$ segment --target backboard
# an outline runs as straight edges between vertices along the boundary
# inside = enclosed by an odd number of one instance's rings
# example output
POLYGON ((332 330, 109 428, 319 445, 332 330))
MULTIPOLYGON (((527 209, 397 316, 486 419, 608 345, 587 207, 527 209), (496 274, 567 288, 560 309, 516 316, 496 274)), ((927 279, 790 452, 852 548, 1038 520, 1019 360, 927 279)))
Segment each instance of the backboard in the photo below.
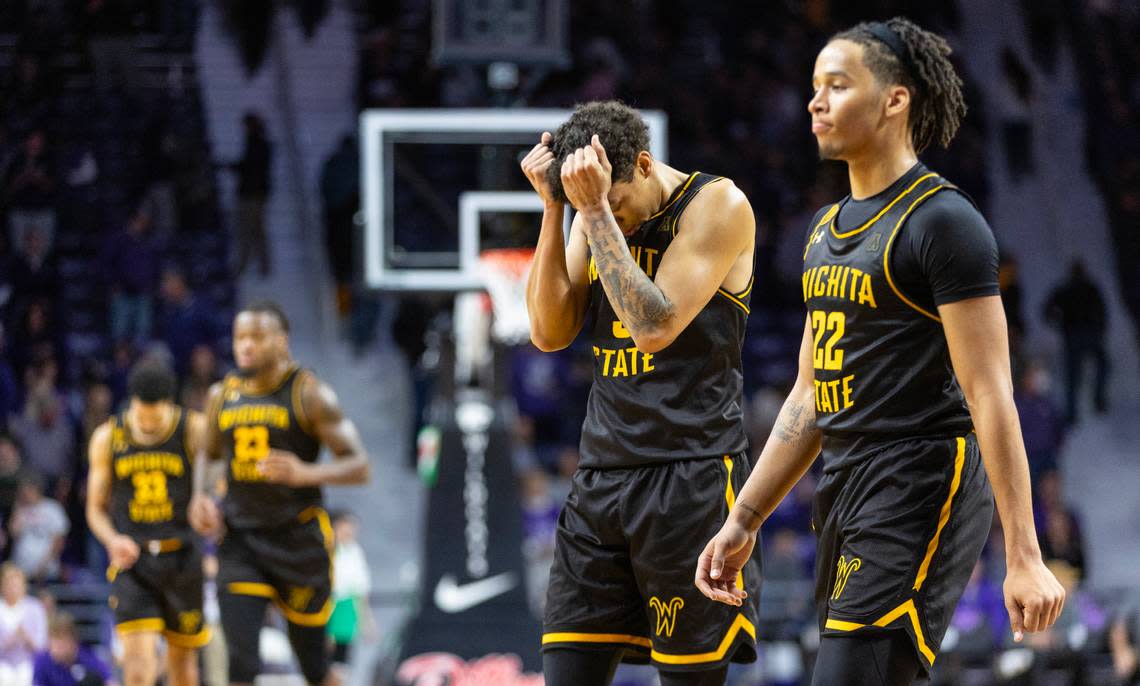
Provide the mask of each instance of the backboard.
MULTIPOLYGON (((364 223, 364 276, 367 287, 384 290, 459 291, 483 288, 478 261, 480 251, 489 247, 512 247, 535 244, 543 205, 517 166, 544 131, 553 131, 570 116, 571 110, 545 109, 456 109, 452 110, 368 110, 361 115, 362 175, 364 223)), ((667 119, 663 112, 642 111, 650 132, 650 151, 661 161, 667 161, 667 119)))

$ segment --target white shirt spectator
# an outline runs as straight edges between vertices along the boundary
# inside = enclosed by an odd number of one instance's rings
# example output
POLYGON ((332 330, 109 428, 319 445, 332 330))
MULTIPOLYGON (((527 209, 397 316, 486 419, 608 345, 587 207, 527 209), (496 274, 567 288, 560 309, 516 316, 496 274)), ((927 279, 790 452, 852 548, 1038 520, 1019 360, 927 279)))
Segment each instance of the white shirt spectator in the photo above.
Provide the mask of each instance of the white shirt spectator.
POLYGON ((30 577, 38 577, 42 574, 48 578, 58 577, 59 573, 59 562, 54 550, 56 539, 69 533, 70 524, 63 507, 57 502, 48 498, 41 498, 38 502, 31 504, 21 504, 14 510, 12 518, 12 530, 14 534, 13 562, 30 577))
POLYGON ((370 573, 363 549, 357 541, 348 541, 342 543, 338 543, 335 549, 334 562, 333 596, 336 599, 368 597, 371 589, 370 573))

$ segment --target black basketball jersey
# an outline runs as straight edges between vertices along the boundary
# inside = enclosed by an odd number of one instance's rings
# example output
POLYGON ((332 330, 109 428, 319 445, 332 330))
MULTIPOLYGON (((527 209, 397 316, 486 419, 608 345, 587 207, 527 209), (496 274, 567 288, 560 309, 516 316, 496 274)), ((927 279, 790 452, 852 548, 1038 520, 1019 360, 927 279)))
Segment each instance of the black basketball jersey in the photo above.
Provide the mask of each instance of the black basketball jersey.
MULTIPOLYGON (((591 255, 588 265, 590 288, 588 321, 593 321, 594 382, 590 392, 580 446, 580 466, 591 468, 627 467, 675 460, 736 454, 747 446, 742 409, 743 384, 741 354, 752 285, 736 294, 721 289, 669 347, 652 354, 639 351, 611 305, 591 255)), ((677 232, 679 219, 687 206, 703 188, 723 178, 699 173, 692 174, 672 195, 663 208, 643 223, 628 240, 632 255, 641 269, 652 279, 677 232)))
POLYGON ((833 471, 861 460, 886 442, 917 437, 961 435, 972 429, 972 421, 952 368, 942 323, 934 306, 925 299, 902 291, 892 271, 892 249, 913 211, 936 194, 962 192, 938 175, 919 166, 910 178, 904 178, 894 193, 883 196, 882 207, 860 226, 839 226, 837 219, 844 201, 828 207, 810 229, 805 249, 802 291, 814 339, 815 405, 817 423, 822 432, 825 470, 833 471))
POLYGON ((145 446, 138 443, 131 434, 125 413, 111 418, 111 493, 110 516, 117 531, 139 541, 169 539, 189 539, 191 535, 187 512, 193 489, 191 455, 187 445, 186 412, 176 407, 176 415, 168 434, 154 445, 145 446))
POLYGON ((240 528, 274 527, 293 522, 308 507, 321 505, 322 495, 318 487, 295 488, 266 482, 259 470, 259 463, 273 448, 295 453, 303 462, 314 462, 319 458, 320 442, 312 433, 301 400, 301 385, 307 372, 295 366, 284 377, 277 387, 267 392, 253 393, 240 377, 232 374, 226 377, 217 422, 222 439, 222 454, 227 463, 227 490, 224 506, 228 526, 240 528))

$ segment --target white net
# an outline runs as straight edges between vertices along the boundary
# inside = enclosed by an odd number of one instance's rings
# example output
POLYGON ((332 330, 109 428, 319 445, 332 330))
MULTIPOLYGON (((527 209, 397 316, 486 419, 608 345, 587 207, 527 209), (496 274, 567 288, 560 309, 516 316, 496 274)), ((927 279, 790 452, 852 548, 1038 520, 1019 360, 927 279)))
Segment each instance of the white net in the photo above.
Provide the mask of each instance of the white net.
POLYGON ((519 345, 530 341, 530 329, 525 296, 526 284, 534 254, 533 248, 509 248, 482 251, 479 260, 479 272, 492 303, 494 316, 491 333, 500 344, 519 345))

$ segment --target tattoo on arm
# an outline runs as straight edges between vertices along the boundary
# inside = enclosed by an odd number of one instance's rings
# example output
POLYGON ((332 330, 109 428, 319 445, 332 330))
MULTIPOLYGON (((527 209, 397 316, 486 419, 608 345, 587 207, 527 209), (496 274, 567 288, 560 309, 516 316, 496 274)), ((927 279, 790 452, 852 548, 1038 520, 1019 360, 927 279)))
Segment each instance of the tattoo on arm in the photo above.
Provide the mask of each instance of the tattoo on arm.
POLYGON ((743 501, 738 500, 736 504, 738 508, 745 510, 750 516, 750 520, 749 524, 752 524, 756 522, 762 522, 764 518, 760 512, 743 501))
POLYGON ((669 318, 674 312, 674 305, 635 262, 625 241, 611 215, 603 213, 586 219, 586 232, 599 276, 623 323, 628 330, 637 333, 650 331, 669 318))
POLYGON ((810 434, 817 430, 816 419, 814 411, 803 403, 793 402, 784 408, 779 415, 775 424, 774 431, 779 439, 787 443, 798 443, 810 434))

